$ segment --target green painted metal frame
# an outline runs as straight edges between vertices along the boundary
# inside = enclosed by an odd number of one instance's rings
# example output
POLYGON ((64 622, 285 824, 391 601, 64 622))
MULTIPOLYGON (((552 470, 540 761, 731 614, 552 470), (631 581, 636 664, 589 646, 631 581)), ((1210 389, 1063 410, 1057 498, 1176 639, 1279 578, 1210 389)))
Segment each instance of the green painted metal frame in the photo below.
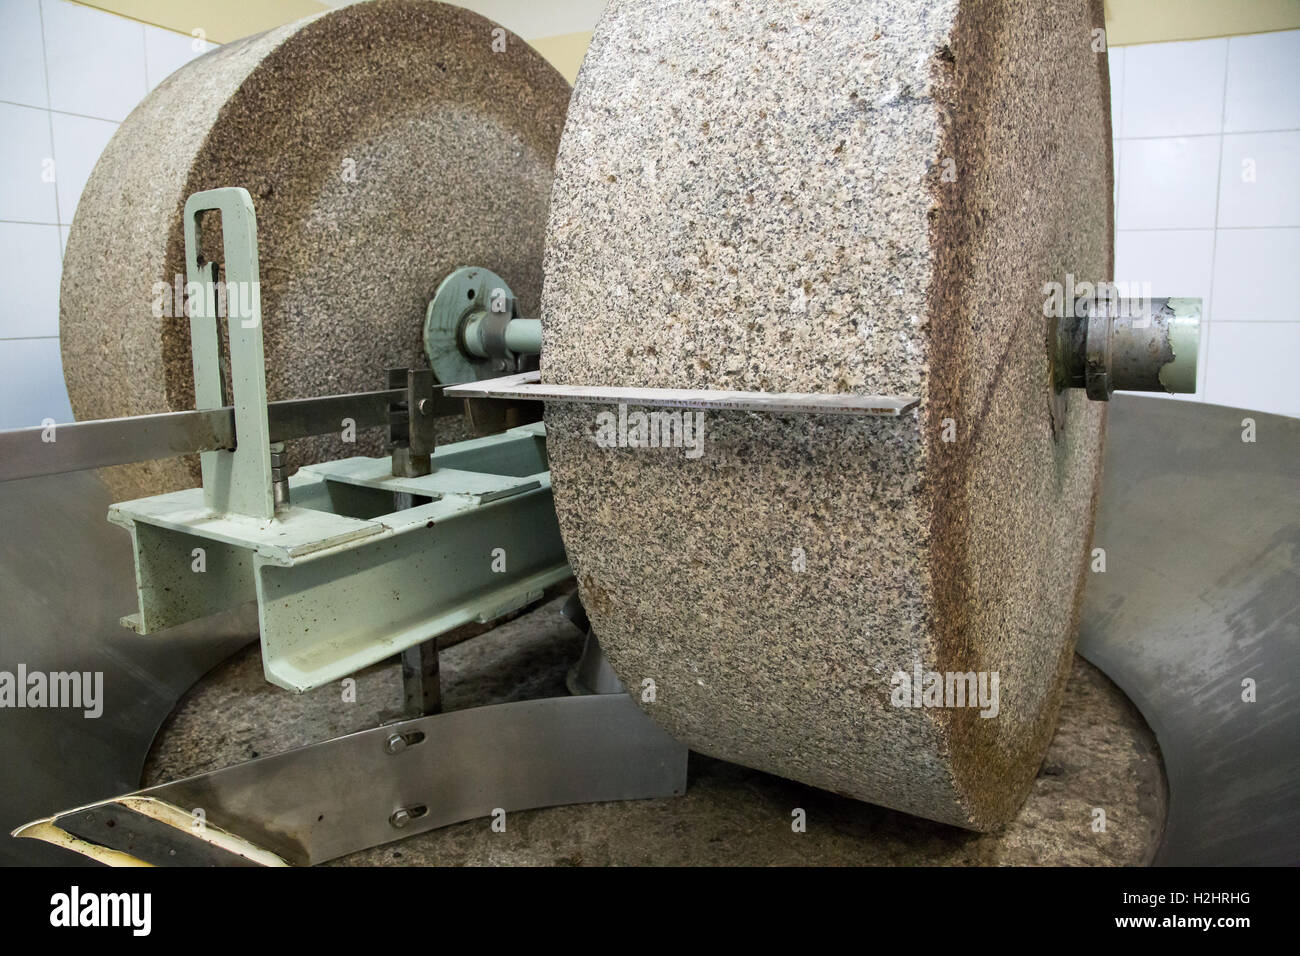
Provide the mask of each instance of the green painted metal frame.
POLYGON ((301 692, 340 678, 468 622, 488 622, 540 598, 545 588, 571 575, 555 515, 545 448, 545 428, 540 423, 435 449, 430 475, 394 478, 391 458, 356 458, 304 467, 290 479, 290 502, 276 507, 272 490, 255 212, 247 190, 227 188, 193 194, 184 209, 187 275, 200 291, 190 310, 197 407, 204 409, 227 405, 221 371, 215 268, 199 261, 202 215, 214 211, 221 213, 225 282, 236 291, 228 295, 227 320, 237 448, 202 454, 203 487, 112 505, 107 518, 131 531, 139 610, 121 623, 148 635, 253 600, 258 604, 264 671, 269 682, 301 692), (398 510, 396 494, 421 503, 398 510))
POLYGON ((270 520, 207 508, 200 488, 112 505, 108 519, 132 532, 139 611, 122 621, 138 633, 152 633, 252 600, 257 600, 265 676, 271 683, 301 692, 340 678, 470 621, 487 622, 542 598, 544 589, 571 576, 556 520, 544 448, 544 425, 537 422, 494 436, 441 446, 434 452, 432 474, 416 478, 392 477, 390 458, 355 458, 302 468, 290 479, 291 501, 270 520), (428 503, 393 512, 394 493, 429 499, 428 503), (195 570, 195 548, 203 549, 204 571, 195 570))

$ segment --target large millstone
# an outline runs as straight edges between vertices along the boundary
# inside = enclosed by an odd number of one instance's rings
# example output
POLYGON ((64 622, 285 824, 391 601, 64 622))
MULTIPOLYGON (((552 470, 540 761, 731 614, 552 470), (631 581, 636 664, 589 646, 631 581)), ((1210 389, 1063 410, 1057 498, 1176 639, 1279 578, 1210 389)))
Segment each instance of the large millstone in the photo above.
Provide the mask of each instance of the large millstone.
POLYGON ((591 621, 617 673, 659 723, 698 751, 965 828, 990 829, 1010 819, 1025 796, 1053 732, 1070 663, 1099 471, 1104 411, 1078 394, 1055 396, 1050 385, 1043 283, 1110 278, 1112 177, 1106 54, 1096 52, 1101 2, 732 2, 686 1, 671 5, 615 0, 599 25, 576 88, 559 154, 545 265, 543 379, 555 383, 919 395, 920 410, 896 421, 709 413, 700 457, 675 449, 600 447, 592 408, 550 404, 548 444, 561 527, 591 621), (903 707, 894 676, 926 672, 999 675, 998 714, 986 718, 977 707, 903 707))
MULTIPOLYGON (((382 388, 385 366, 426 366, 421 339, 425 308, 442 278, 467 262, 484 265, 507 279, 527 314, 536 314, 542 282, 541 257, 554 159, 570 90, 563 78, 526 44, 469 11, 423 0, 384 0, 339 9, 220 47, 169 77, 128 117, 107 147, 83 193, 67 244, 61 295, 61 333, 65 373, 74 412, 79 420, 190 408, 194 405, 188 319, 158 292, 184 274, 182 208, 188 195, 207 188, 242 185, 252 194, 259 222, 262 302, 269 396, 272 400, 382 388)), ((198 484, 197 457, 114 469, 105 475, 117 500, 198 484)), ((294 443, 293 463, 382 452, 383 435, 370 431, 353 444, 330 438, 294 443)), ((204 254, 220 259, 216 242, 204 254)))

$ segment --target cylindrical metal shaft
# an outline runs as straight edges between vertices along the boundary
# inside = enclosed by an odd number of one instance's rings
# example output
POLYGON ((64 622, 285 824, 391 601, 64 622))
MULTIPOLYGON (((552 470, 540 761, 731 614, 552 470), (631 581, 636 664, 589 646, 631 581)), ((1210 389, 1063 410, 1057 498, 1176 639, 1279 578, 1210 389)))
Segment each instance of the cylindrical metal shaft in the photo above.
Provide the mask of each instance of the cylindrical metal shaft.
MULTIPOLYGON (((1145 308, 1114 316, 1111 325, 1111 373, 1115 390, 1187 393, 1195 392, 1201 308, 1200 299, 1155 299, 1145 302, 1145 308)), ((1143 300, 1120 300, 1140 304, 1143 300)))
MULTIPOLYGON (((539 354, 541 350, 541 324, 539 319, 513 318, 504 327, 504 344, 511 353, 531 355, 539 354)), ((485 330, 484 320, 489 314, 481 311, 470 316, 464 327, 463 339, 466 351, 476 358, 500 358, 500 355, 494 355, 490 343, 486 341, 484 335, 485 330)))
POLYGON ((515 318, 506 326, 505 335, 505 341, 508 349, 514 353, 531 355, 540 353, 542 339, 540 319, 515 318))
POLYGON ((1102 298, 1088 305, 1085 316, 1067 316, 1060 321, 1056 337, 1057 387, 1083 387, 1090 399, 1106 401, 1114 390, 1184 393, 1195 392, 1201 309, 1200 298, 1102 298))

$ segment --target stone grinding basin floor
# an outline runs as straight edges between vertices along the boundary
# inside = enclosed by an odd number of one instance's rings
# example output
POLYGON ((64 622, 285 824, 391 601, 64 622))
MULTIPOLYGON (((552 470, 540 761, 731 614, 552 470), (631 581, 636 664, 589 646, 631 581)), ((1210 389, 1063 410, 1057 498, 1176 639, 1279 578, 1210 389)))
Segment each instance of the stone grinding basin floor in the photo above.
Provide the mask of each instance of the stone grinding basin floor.
MULTIPOLYGON (((685 797, 572 806, 511 813, 504 833, 493 832, 486 817, 417 835, 337 859, 332 865, 1138 865, 1149 862, 1159 842, 1166 813, 1166 782, 1155 739, 1135 707, 1101 672, 1076 655, 1057 730, 1027 800, 1012 823, 999 832, 979 834, 849 799, 758 771, 692 753, 685 797), (807 832, 793 833, 791 811, 806 810, 807 832), (1106 810, 1106 832, 1092 831, 1096 807, 1106 810)), ((184 696, 157 736, 145 767, 141 786, 149 786, 368 728, 396 716, 401 697, 400 672, 394 660, 357 674, 357 703, 343 704, 336 684, 298 696, 265 683, 255 643, 214 669, 184 696)), ((559 614, 564 595, 488 632, 445 649, 442 655, 443 702, 447 710, 565 693, 564 675, 582 649, 582 635, 559 614)))

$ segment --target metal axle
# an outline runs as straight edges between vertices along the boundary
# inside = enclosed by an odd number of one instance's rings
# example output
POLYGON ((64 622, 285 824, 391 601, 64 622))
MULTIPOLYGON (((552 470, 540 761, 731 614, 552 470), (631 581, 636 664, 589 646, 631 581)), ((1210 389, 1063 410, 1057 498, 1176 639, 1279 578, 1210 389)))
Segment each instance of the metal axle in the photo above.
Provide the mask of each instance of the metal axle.
POLYGON ((1083 388, 1090 399, 1108 402, 1112 391, 1132 391, 1190 393, 1195 391, 1202 300, 1193 298, 1172 298, 1128 299, 1102 298, 1083 305, 1084 316, 1068 316, 1060 320, 1056 335, 1054 378, 1058 391, 1068 387, 1083 388))
MULTIPOLYGON (((649 405, 682 405, 695 408, 748 408, 771 411, 897 414, 916 402, 908 396, 879 396, 864 409, 836 395, 802 396, 711 390, 578 388, 540 383, 540 376, 520 366, 521 356, 540 355, 542 343, 541 320, 516 317, 514 295, 499 276, 477 266, 455 270, 441 285, 426 313, 425 347, 441 381, 454 388, 447 395, 505 400, 632 401, 649 405)), ((1195 392, 1201 300, 1190 298, 1120 298, 1101 296, 1092 301, 1070 302, 1071 314, 1060 318, 1051 333, 1049 350, 1055 389, 1082 388, 1092 400, 1107 401, 1114 390, 1180 393, 1195 392)))
POLYGON ((478 358, 504 358, 506 353, 534 355, 540 354, 542 338, 540 319, 512 318, 501 324, 502 328, 498 333, 500 346, 494 344, 489 313, 480 312, 471 316, 464 329, 464 344, 470 354, 478 358))

